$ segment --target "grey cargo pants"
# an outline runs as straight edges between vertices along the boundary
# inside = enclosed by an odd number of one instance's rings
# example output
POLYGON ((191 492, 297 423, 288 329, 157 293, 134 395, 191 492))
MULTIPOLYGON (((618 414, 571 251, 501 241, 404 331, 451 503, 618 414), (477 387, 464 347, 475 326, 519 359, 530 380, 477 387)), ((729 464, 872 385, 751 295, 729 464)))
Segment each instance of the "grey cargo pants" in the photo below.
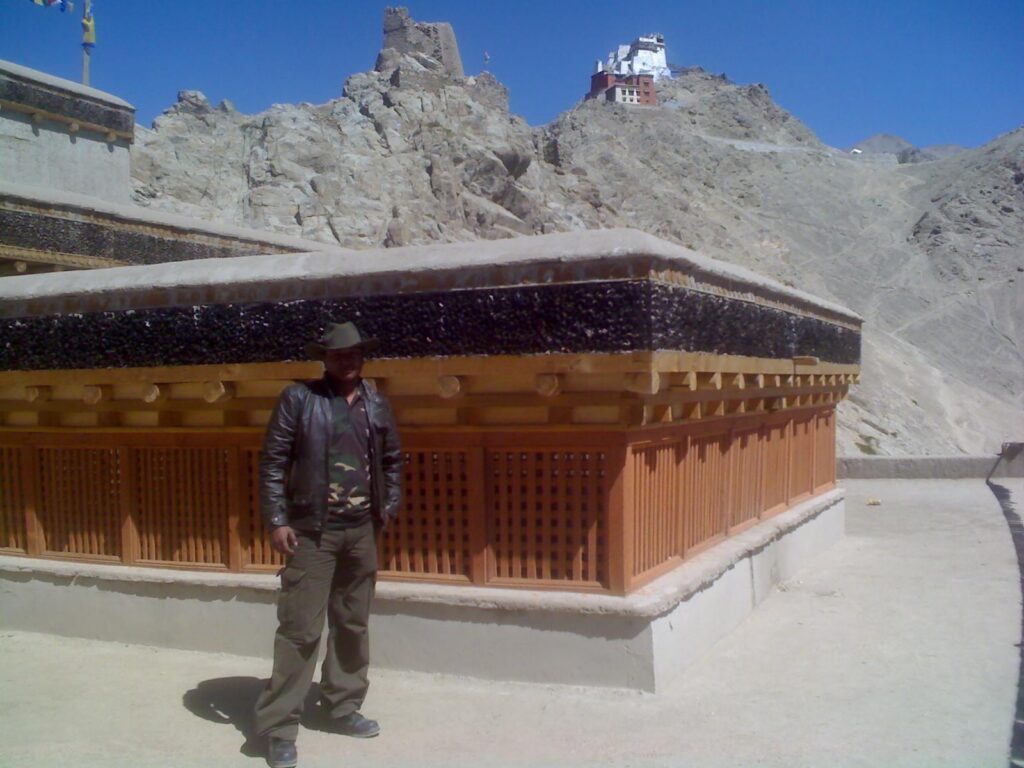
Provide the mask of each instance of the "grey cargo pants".
POLYGON ((377 556, 375 529, 370 522, 356 528, 323 532, 319 534, 296 531, 298 546, 281 573, 281 587, 277 608, 279 627, 275 636, 273 673, 255 705, 255 728, 258 734, 292 740, 296 738, 306 696, 311 684, 326 612, 329 630, 326 652, 321 674, 322 701, 331 718, 337 718, 358 710, 368 690, 368 617, 376 580, 377 556))

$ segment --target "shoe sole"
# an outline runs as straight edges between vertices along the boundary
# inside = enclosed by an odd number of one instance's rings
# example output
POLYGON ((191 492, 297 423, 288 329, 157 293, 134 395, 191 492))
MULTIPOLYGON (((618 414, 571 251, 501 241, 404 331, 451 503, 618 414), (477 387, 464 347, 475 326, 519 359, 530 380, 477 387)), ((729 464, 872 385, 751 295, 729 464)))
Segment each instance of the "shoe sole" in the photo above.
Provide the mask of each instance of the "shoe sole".
POLYGON ((337 731, 338 734, 350 737, 359 738, 372 738, 378 736, 380 732, 379 728, 378 730, 371 733, 362 733, 343 731, 337 731))

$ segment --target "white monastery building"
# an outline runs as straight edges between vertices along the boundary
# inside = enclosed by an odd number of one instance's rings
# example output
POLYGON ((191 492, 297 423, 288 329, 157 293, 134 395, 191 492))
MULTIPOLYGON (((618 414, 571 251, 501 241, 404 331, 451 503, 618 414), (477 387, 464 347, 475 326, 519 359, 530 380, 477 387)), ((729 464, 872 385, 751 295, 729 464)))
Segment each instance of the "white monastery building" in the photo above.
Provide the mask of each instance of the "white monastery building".
POLYGON ((638 38, 628 45, 619 45, 617 49, 608 54, 607 62, 603 64, 599 61, 596 66, 595 72, 605 71, 622 76, 649 74, 653 76, 654 81, 671 77, 666 58, 664 35, 652 33, 638 38))

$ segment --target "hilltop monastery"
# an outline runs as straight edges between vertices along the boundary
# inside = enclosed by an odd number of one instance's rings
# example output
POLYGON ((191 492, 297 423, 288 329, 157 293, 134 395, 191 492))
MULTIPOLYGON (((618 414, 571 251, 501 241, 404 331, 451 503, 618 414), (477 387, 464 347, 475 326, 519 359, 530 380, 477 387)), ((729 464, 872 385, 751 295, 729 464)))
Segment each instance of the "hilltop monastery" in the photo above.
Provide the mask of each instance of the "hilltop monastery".
POLYGON ((666 59, 664 37, 660 33, 637 37, 630 45, 619 45, 617 49, 609 53, 606 62, 597 61, 591 79, 591 88, 584 98, 589 99, 603 98, 608 101, 627 104, 656 105, 657 99, 654 83, 659 79, 672 77, 666 59))

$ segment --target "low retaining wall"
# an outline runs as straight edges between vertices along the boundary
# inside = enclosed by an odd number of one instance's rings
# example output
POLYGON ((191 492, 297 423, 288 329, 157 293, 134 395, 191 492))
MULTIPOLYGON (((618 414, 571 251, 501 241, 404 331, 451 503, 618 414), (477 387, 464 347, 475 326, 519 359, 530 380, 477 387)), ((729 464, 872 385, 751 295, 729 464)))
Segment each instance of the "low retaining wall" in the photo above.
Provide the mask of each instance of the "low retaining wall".
POLYGON ((995 455, 973 456, 961 455, 955 456, 837 457, 837 478, 844 479, 954 479, 986 478, 995 466, 994 477, 1024 477, 1024 452, 1011 459, 1002 459, 996 467, 999 457, 995 455))
MULTIPOLYGON (((845 514, 843 491, 836 489, 799 504, 690 559, 671 572, 626 597, 393 582, 380 582, 371 622, 372 656, 375 666, 520 681, 619 687, 653 691, 664 688, 688 665, 739 624, 770 593, 772 586, 793 576, 844 534, 845 514)), ((268 575, 205 573, 0 557, 0 623, 5 628, 186 649, 269 657, 275 625, 276 577, 268 575)))

